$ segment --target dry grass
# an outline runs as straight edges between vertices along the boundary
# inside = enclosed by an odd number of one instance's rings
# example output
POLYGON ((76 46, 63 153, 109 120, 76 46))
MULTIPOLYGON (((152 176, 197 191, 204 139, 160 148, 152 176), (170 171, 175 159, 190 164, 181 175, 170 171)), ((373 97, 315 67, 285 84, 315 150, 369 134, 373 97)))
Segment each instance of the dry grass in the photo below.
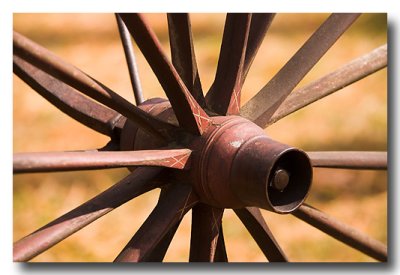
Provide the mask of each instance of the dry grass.
MULTIPOLYGON (((265 131, 275 139, 308 150, 387 150, 387 102, 386 69, 378 73, 282 120, 265 131)), ((47 47, 128 99, 132 100, 127 71, 113 15, 109 14, 71 15, 16 14, 14 20, 14 29, 47 47)), ((85 201, 123 177, 128 171, 116 169, 111 171, 55 173, 51 174, 19 175, 14 177, 14 241, 18 239, 85 201)), ((348 171, 324 169, 318 169, 308 202, 384 242, 387 237, 387 177, 385 172, 348 171)), ((14 152, 49 151, 85 149, 102 147, 108 139, 74 121, 49 104, 14 76, 14 152)), ((158 189, 130 202, 79 232, 35 259, 35 261, 111 261, 140 226, 157 201, 158 189)), ((324 19, 327 15, 278 15, 271 27, 244 85, 242 103, 251 98, 279 69, 324 19)), ((337 242, 292 217, 263 212, 273 232, 290 258, 295 261, 371 261, 373 260, 337 242)), ((363 15, 306 77, 300 86, 385 43, 387 39, 385 18, 378 15, 363 15)), ((205 91, 209 88, 214 78, 223 27, 224 16, 219 14, 206 15, 196 14, 192 19, 196 51, 201 79, 205 91)), ((234 261, 266 261, 264 256, 238 219, 231 210, 226 210, 223 222, 229 260, 234 261)), ((190 233, 190 212, 183 221, 166 256, 166 261, 187 261, 190 233)), ((138 54, 138 64, 146 97, 164 96, 159 84, 142 56, 138 54)), ((169 49, 164 16, 148 15, 149 19, 166 49, 169 49)))

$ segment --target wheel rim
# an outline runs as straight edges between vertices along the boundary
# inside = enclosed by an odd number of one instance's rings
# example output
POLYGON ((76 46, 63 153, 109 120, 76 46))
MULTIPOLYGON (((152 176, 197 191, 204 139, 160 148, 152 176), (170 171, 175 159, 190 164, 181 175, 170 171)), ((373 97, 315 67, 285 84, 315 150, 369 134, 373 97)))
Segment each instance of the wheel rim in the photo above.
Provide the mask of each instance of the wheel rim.
MULTIPOLYGON (((211 260, 211 261, 215 260, 220 257, 222 257, 222 259, 226 258, 227 257, 221 256, 220 256, 220 251, 217 253, 215 250, 215 247, 219 247, 219 249, 223 249, 224 245, 225 244, 219 242, 215 242, 215 236, 219 236, 217 235, 220 234, 220 229, 215 229, 213 225, 212 228, 207 228, 207 226, 203 226, 203 228, 201 228, 200 233, 195 231, 198 229, 194 229, 192 232, 192 242, 194 242, 192 246, 193 248, 191 251, 190 256, 190 260, 194 261, 199 260, 203 261, 204 260, 211 260), (207 250, 207 246, 203 248, 201 244, 195 244, 196 240, 201 239, 201 238, 206 239, 208 238, 212 243, 208 248, 211 252, 207 250), (208 232, 205 236, 201 236, 201 235, 203 231, 208 232), (204 252, 200 253, 200 255, 193 251, 203 251, 204 249, 204 252), (201 237, 193 237, 196 236, 198 235, 201 237), (214 236, 214 238, 210 237, 214 236), (217 258, 218 253, 219 254, 219 255, 217 258)), ((194 116, 192 121, 182 118, 183 115, 187 115, 188 110, 192 110, 190 112, 194 114, 199 114, 200 117, 207 117, 207 114, 203 113, 200 113, 201 109, 201 105, 204 104, 201 100, 198 100, 198 105, 194 103, 190 100, 191 96, 187 94, 185 95, 186 99, 182 97, 181 99, 176 99, 180 97, 180 95, 173 94, 169 96, 176 100, 175 103, 173 101, 172 104, 174 106, 181 106, 182 102, 182 101, 186 101, 188 104, 186 111, 182 115, 177 114, 179 123, 188 131, 193 133, 194 134, 202 134, 204 130, 201 125, 203 121, 196 119, 196 116, 194 116)), ((193 210, 198 212, 195 213, 204 213, 209 212, 209 214, 204 216, 203 218, 201 214, 194 214, 199 216, 195 219, 194 223, 203 224, 210 224, 210 222, 206 219, 210 219, 210 215, 213 217, 217 216, 217 223, 222 218, 222 214, 221 210, 218 210, 214 208, 205 209, 203 208, 207 208, 207 206, 199 204, 201 205, 197 208, 197 206, 193 209, 201 209, 199 210, 193 210), (203 221, 205 222, 200 222, 203 221)), ((160 252, 162 250, 154 250, 153 252, 153 248, 158 245, 157 244, 153 244, 154 246, 149 248, 149 252, 142 257, 136 258, 132 254, 132 253, 125 252, 126 250, 123 251, 120 255, 128 253, 127 255, 128 255, 126 259, 133 260, 144 260, 153 259, 153 257, 155 257, 154 259, 161 259, 151 254, 154 252, 155 254, 159 253, 163 254, 160 252)), ((235 23, 229 23, 232 24, 239 24, 236 22, 241 22, 248 25, 247 29, 243 30, 243 33, 250 32, 251 32, 250 19, 249 21, 250 16, 230 16, 227 21, 231 20, 235 23)), ((219 112, 222 110, 229 113, 230 114, 234 114, 238 112, 238 110, 235 110, 235 106, 234 100, 235 96, 232 97, 232 100, 228 107, 223 108, 217 107, 215 111, 219 112)), ((183 196, 185 205, 184 210, 187 211, 190 209, 186 209, 186 200, 189 201, 193 200, 196 201, 196 198, 191 198, 192 194, 189 190, 188 193, 184 195, 181 196, 183 196)), ((150 229, 154 227, 150 226, 155 224, 151 222, 153 220, 157 221, 157 217, 160 217, 160 213, 156 211, 157 207, 156 207, 154 216, 155 218, 151 219, 150 217, 150 222, 145 222, 151 225, 146 226, 142 227, 150 229)), ((278 251, 274 256, 270 256, 266 255, 269 259, 273 259, 273 257, 278 258, 282 259, 286 259, 286 256, 279 256, 278 252, 282 250, 279 248, 280 247, 275 245, 275 250, 278 251)), ((250 210, 251 209, 243 210, 244 211, 248 211, 244 214, 238 214, 239 218, 242 216, 242 217, 246 217, 246 214, 251 216, 252 217, 259 214, 256 213, 258 212, 254 212, 255 210, 250 211, 250 210)), ((132 240, 132 244, 133 242, 136 246, 139 242, 140 243, 146 244, 145 239, 137 239, 139 238, 137 234, 135 236, 132 240)), ((233 79, 232 84, 233 90, 232 94, 234 95, 236 93, 233 87, 237 87, 238 83, 240 83, 241 79, 233 79)), ((152 132, 154 128, 158 129, 160 129, 156 127, 161 127, 165 124, 163 124, 157 121, 155 121, 153 125, 157 125, 159 126, 155 126, 151 129, 148 131, 152 132)), ((244 63, 246 53, 242 52, 243 58, 242 56, 242 61, 236 61, 240 68, 240 64, 246 63, 245 61, 244 63)), ((169 83, 170 79, 165 80, 166 84, 165 85, 166 89, 174 90, 172 89, 174 88, 168 87, 174 83, 170 84, 169 83)), ((206 101, 210 102, 213 98, 217 97, 212 92, 209 97, 206 97, 206 101)), ((124 20, 132 19, 131 15, 122 15, 121 17, 123 21, 124 20)), ((178 221, 182 218, 180 215, 176 217, 171 216, 171 220, 172 219, 178 221)), ((241 218, 244 222, 247 227, 246 223, 249 223, 249 219, 252 219, 250 218, 241 218)), ((113 124, 113 129, 117 129, 118 131, 118 121, 120 120, 115 120, 116 122, 114 126, 113 124)), ((185 19, 174 18, 170 15, 170 22, 174 20, 183 20, 185 19)), ((176 138, 177 136, 166 135, 168 139, 172 138, 176 138)), ((158 62, 155 66, 157 70, 158 68, 159 67, 163 67, 158 62)), ((217 81, 214 87, 218 87, 218 71, 217 74, 217 81)), ((174 231, 174 228, 170 229, 173 231, 168 231, 168 227, 166 227, 165 232, 170 232, 174 231)), ((132 18, 138 21, 140 23, 141 17, 136 17, 138 18, 132 18)), ((386 258, 380 255, 380 260, 386 260, 386 258)), ((268 17, 264 23, 264 24, 267 25, 269 20, 268 17)), ((104 99, 97 97, 96 99, 103 103, 104 102, 100 101, 104 99)), ((183 192, 182 188, 177 191, 173 191, 176 192, 183 192)), ((237 75, 237 71, 232 73, 233 76, 237 75)), ((194 206, 196 202, 191 203, 193 204, 189 203, 189 205, 194 206)), ((246 43, 247 39, 243 39, 243 43, 246 43)), ((125 112, 125 109, 120 109, 118 110, 125 112)), ((275 240, 274 239, 271 234, 271 238, 273 242, 275 240)), ((229 36, 229 28, 227 32, 227 36, 229 36)), ((132 248, 127 245, 128 250, 132 248)), ((169 24, 171 25, 169 26, 173 26, 173 22, 169 24)), ((27 60, 26 56, 22 59, 27 60)), ((28 58, 28 59, 31 63, 33 61, 28 58)), ((306 211, 306 205, 303 210, 306 211)), ((117 259, 121 259, 122 256, 117 258, 117 259)), ((224 64, 225 60, 220 64, 224 64)), ((163 208, 160 205, 159 209, 163 208)), ((341 235, 345 234, 342 231, 341 235)), ((379 250, 383 250, 380 248, 376 249, 379 250)), ((385 255, 385 252, 380 253, 385 255)), ((225 65, 223 66, 221 65, 222 69, 225 65)), ((147 232, 142 229, 143 232, 147 232)), ((265 233, 263 237, 264 239, 265 237, 265 233)), ((137 34, 140 36, 141 33, 137 34)), ((173 63, 174 61, 174 56, 173 58, 173 63)), ((178 61, 175 61, 175 65, 176 63, 178 61)), ((198 97, 198 93, 196 96, 198 97)), ((114 131, 112 135, 114 135, 114 131)), ((265 227, 264 230, 266 232, 265 227)), ((256 237, 252 236, 256 239, 256 237)), ((44 69, 45 71, 45 68, 41 68, 44 69)), ((145 27, 144 30, 146 30, 145 27)), ((243 49, 243 47, 240 48, 243 49)), ((235 49, 232 50, 235 51, 235 49)), ((152 60, 152 58, 149 59, 152 60)), ((169 205, 168 202, 167 205, 169 205)), ((269 236, 268 233, 267 236, 269 236)), ((145 42, 148 43, 150 42, 145 42)), ((175 92, 170 92, 173 93, 175 92)), ((302 215, 297 215, 300 216, 302 215)), ((160 240, 155 240, 158 241, 160 240)))

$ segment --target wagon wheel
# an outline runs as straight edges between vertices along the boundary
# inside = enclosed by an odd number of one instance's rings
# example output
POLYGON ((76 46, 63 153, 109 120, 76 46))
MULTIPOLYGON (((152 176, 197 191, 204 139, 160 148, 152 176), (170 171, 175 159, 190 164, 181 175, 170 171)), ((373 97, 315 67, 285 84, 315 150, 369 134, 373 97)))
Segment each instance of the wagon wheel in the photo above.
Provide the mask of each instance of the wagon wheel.
POLYGON ((221 224, 224 209, 231 207, 248 230, 269 261, 289 261, 261 215, 260 208, 281 214, 291 214, 342 242, 380 261, 387 261, 387 246, 303 202, 311 187, 313 166, 349 169, 387 169, 386 152, 305 152, 274 140, 264 134, 263 129, 284 117, 385 67, 387 63, 386 44, 292 93, 290 93, 325 53, 357 18, 360 14, 332 14, 311 36, 279 71, 255 96, 240 109, 241 88, 258 49, 275 15, 271 14, 227 14, 221 48, 215 79, 205 98, 197 68, 191 33, 190 17, 185 14, 167 14, 172 58, 172 63, 167 59, 156 37, 140 14, 120 14, 116 16, 128 64, 137 106, 133 105, 101 83, 20 34, 14 32, 14 73, 55 106, 76 120, 98 132, 110 136, 110 143, 96 151, 29 153, 14 153, 14 173, 50 172, 127 167, 132 172, 113 186, 81 205, 14 243, 14 261, 28 261, 119 206, 152 189, 162 188, 157 205, 137 232, 117 256, 115 261, 162 261, 170 243, 185 213, 192 209, 192 226, 189 261, 228 261, 221 224), (144 101, 137 75, 130 34, 135 41, 157 77, 169 100, 151 99, 144 101))

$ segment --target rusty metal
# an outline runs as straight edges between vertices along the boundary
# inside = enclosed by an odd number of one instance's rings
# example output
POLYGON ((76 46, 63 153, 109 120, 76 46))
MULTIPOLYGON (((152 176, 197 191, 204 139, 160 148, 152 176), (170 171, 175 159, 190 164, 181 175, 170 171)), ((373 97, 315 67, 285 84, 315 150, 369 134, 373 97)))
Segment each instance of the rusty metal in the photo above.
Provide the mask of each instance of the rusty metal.
MULTIPOLYGON (((182 220, 182 218, 177 221, 175 225, 173 225, 157 244, 155 246, 152 251, 143 258, 142 261, 149 262, 159 262, 163 261, 163 260, 172 240, 182 220)), ((164 194, 162 193, 166 192, 166 191, 165 187, 161 192, 162 195, 159 196, 159 201, 164 198, 164 194)))
POLYGON ((242 82, 243 69, 247 46, 251 20, 251 14, 244 14, 236 13, 234 14, 227 14, 225 24, 223 36, 215 79, 206 97, 207 105, 211 110, 221 115, 235 115, 239 114, 242 82))
MULTIPOLYGON (((288 213, 296 209, 305 199, 311 186, 312 172, 311 164, 306 154, 300 150, 277 142, 267 137, 262 129, 245 119, 234 116, 216 116, 211 118, 213 123, 202 136, 192 140, 187 145, 193 152, 191 170, 180 176, 180 180, 191 183, 202 201, 217 208, 235 208, 249 206, 256 206, 279 213, 288 213), (286 170, 291 176, 286 188, 277 190, 271 183, 277 170, 286 170)), ((139 150, 151 148, 156 142, 149 137, 143 140, 137 134, 141 132, 128 125, 122 129, 121 138, 121 149, 126 150, 139 150)), ((162 102, 153 105, 145 105, 154 113, 161 114, 165 113, 173 116, 173 112, 168 112, 162 102)))
POLYGON ((364 169, 383 170, 387 170, 387 152, 376 152, 354 151, 326 151, 322 152, 306 152, 310 158, 313 167, 342 168, 347 169, 364 169))
POLYGON ((195 100, 188 90, 172 64, 167 59, 156 36, 144 20, 143 16, 136 14, 120 14, 132 36, 154 72, 165 92, 171 104, 181 127, 190 132, 196 135, 202 135, 210 123, 210 118, 195 100))
POLYGON ((191 237, 189 261, 192 262, 214 262, 216 257, 216 251, 219 238, 219 233, 222 225, 221 222, 224 210, 223 208, 216 208, 200 203, 192 209, 192 222, 191 237))
MULTIPOLYGON (((157 187, 162 187, 159 201, 151 214, 117 257, 115 261, 162 261, 183 216, 192 209, 192 229, 189 261, 228 261, 222 229, 222 215, 225 208, 233 208, 269 261, 284 262, 288 260, 263 218, 259 208, 282 214, 291 213, 341 241, 381 261, 387 261, 387 248, 382 244, 314 209, 303 204, 310 190, 312 179, 312 167, 324 167, 370 169, 387 169, 386 153, 371 152, 306 152, 271 139, 257 124, 264 126, 280 116, 285 115, 338 89, 340 85, 348 85, 386 65, 386 47, 382 47, 307 86, 296 96, 287 96, 304 76, 352 23, 359 14, 335 14, 329 17, 269 83, 242 109, 241 114, 253 120, 237 116, 240 102, 240 90, 252 62, 275 14, 236 14, 227 16, 216 77, 206 101, 211 110, 204 111, 205 104, 195 57, 189 16, 185 14, 169 14, 168 19, 172 64, 166 57, 158 40, 140 14, 121 14, 117 16, 119 28, 125 24, 159 80, 169 100, 155 98, 142 102, 139 107, 134 106, 97 81, 21 35, 14 33, 14 71, 31 87, 64 112, 89 127, 112 138, 107 146, 95 152, 31 153, 14 155, 14 173, 23 172, 125 167, 132 171, 130 175, 102 193, 14 244, 14 261, 27 261, 129 200, 157 187), (78 93, 75 89, 107 106, 102 106, 78 93), (132 167, 132 165, 160 165, 165 167, 132 167), (296 98, 305 102, 297 104, 291 103, 296 98), (347 74, 349 70, 358 70, 353 75, 347 74), (365 61, 372 62, 365 67, 361 63, 365 61), (217 116, 213 111, 218 112, 228 116, 217 116)), ((125 29, 121 33, 125 45, 129 37, 125 29)))
POLYGON ((242 80, 243 84, 248 73, 252 63, 257 53, 272 22, 275 16, 275 13, 254 13, 252 15, 251 22, 246 49, 246 53, 243 67, 242 80))
POLYGON ((157 245, 168 232, 184 215, 188 211, 199 201, 192 189, 190 185, 180 184, 174 184, 166 187, 161 194, 159 202, 145 222, 135 234, 115 260, 117 262, 139 262, 145 260, 157 245))
POLYGON ((248 207, 240 209, 234 209, 235 212, 252 236, 264 254, 270 262, 287 262, 288 260, 282 249, 277 242, 273 236, 262 215, 259 209, 254 207, 248 207))
MULTIPOLYGON (((160 148, 168 145, 164 141, 157 139, 150 135, 145 131, 140 128, 138 128, 136 124, 128 120, 127 119, 123 127, 124 131, 121 131, 120 140, 120 150, 124 151, 137 150, 152 150, 156 148, 160 148)), ((138 107, 152 116, 157 117, 161 120, 176 126, 178 125, 176 118, 170 104, 167 100, 158 98, 154 98, 145 101, 138 107)))
POLYGON ((188 161, 191 153, 190 149, 171 149, 169 150, 152 150, 132 151, 110 152, 56 152, 34 153, 20 153, 14 154, 13 165, 13 169, 14 173, 49 172, 101 169, 137 166, 158 166, 179 169, 188 169, 189 165, 188 161))
POLYGON ((172 240, 181 222, 182 221, 178 221, 175 225, 172 226, 169 230, 157 244, 154 248, 150 253, 150 254, 145 257, 142 261, 149 262, 162 262, 164 258, 172 240))
POLYGON ((267 137, 262 129, 245 119, 238 117, 213 117, 213 125, 207 133, 198 140, 192 149, 200 153, 193 155, 192 179, 195 190, 204 201, 213 206, 235 208, 247 206, 256 206, 280 213, 293 211, 305 198, 309 190, 312 175, 311 166, 307 156, 301 151, 274 141, 267 137), (274 188, 269 188, 270 177, 281 165, 287 170, 296 175, 284 192, 276 192, 274 188), (291 166, 287 160, 296 161, 297 167, 291 166))
POLYGON ((386 67, 387 65, 387 45, 384 45, 377 48, 369 53, 351 61, 335 71, 326 75, 319 79, 291 93, 270 119, 266 125, 267 127, 288 115, 298 110, 335 92, 339 91, 345 87, 386 67))
POLYGON ((27 261, 58 243, 77 231, 128 201, 142 194, 162 185, 160 182, 155 180, 156 177, 160 172, 162 168, 156 167, 153 168, 147 167, 136 169, 134 172, 111 187, 83 204, 51 222, 29 235, 14 243, 13 250, 13 260, 18 262, 27 261))
POLYGON ((214 262, 228 262, 228 258, 226 250, 225 242, 224 237, 222 223, 219 230, 219 233, 217 245, 214 258, 214 262))
POLYGON ((281 192, 285 191, 284 190, 288 185, 290 180, 290 176, 288 172, 286 170, 282 169, 279 169, 274 172, 273 177, 270 183, 270 186, 281 192))
POLYGON ((182 13, 171 13, 167 14, 169 35, 170 41, 172 62, 176 70, 187 88, 194 98, 203 109, 206 106, 197 65, 192 38, 190 18, 188 14, 182 13))
POLYGON ((344 14, 332 14, 312 35, 295 54, 269 82, 250 100, 240 109, 240 115, 252 121, 261 127, 264 128, 271 117, 290 93, 319 60, 336 41, 351 25, 361 14, 355 14, 348 13, 344 14))
POLYGON ((69 86, 48 74, 33 66, 17 56, 13 56, 13 70, 15 74, 47 100, 59 109, 79 122, 100 133, 110 136, 115 136, 115 131, 114 127, 118 127, 115 122, 119 115, 117 112, 94 102, 85 97, 69 86))
POLYGON ((382 243, 374 239, 352 227, 335 219, 320 211, 308 205, 304 204, 298 210, 293 213, 296 217, 315 227, 336 239, 380 261, 387 261, 387 247, 382 243))
POLYGON ((56 78, 57 78, 88 96, 113 109, 139 125, 143 129, 153 135, 160 138, 165 137, 170 137, 170 135, 177 131, 173 126, 163 122, 149 115, 127 101, 123 98, 99 82, 95 80, 72 65, 65 62, 60 58, 51 52, 18 33, 14 31, 13 40, 13 45, 14 55, 18 56, 56 78))
POLYGON ((124 23, 118 14, 116 14, 116 19, 119 32, 124 51, 127 64, 132 87, 135 99, 136 105, 140 105, 144 100, 142 89, 140 82, 137 64, 131 39, 129 32, 126 27, 124 23))

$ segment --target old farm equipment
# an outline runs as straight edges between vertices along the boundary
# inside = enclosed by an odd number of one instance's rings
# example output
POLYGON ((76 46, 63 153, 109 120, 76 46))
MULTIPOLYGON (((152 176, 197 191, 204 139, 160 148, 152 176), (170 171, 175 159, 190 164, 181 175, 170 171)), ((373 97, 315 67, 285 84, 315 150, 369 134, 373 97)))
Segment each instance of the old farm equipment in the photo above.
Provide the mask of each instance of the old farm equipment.
POLYGON ((387 261, 387 246, 304 202, 311 188, 314 167, 381 170, 387 168, 387 152, 308 152, 280 142, 265 134, 263 129, 284 117, 385 67, 387 63, 386 44, 346 64, 335 71, 291 93, 301 80, 359 16, 359 14, 331 14, 263 88, 251 99, 241 107, 241 89, 254 58, 276 14, 255 14, 227 14, 215 79, 207 93, 203 91, 197 67, 192 38, 190 17, 186 14, 167 14, 172 61, 168 59, 155 34, 141 14, 117 14, 116 18, 125 53, 136 101, 136 106, 90 76, 21 34, 14 32, 13 43, 14 47, 13 56, 14 73, 57 108, 91 129, 110 137, 110 142, 100 150, 64 152, 14 153, 14 173, 49 172, 128 167, 130 174, 100 194, 14 243, 14 261, 28 261, 119 206, 152 189, 161 188, 158 203, 140 228, 117 256, 114 261, 162 261, 181 220, 188 211, 192 211, 192 225, 189 261, 228 261, 221 223, 225 208, 231 208, 246 227, 269 261, 289 261, 264 220, 260 208, 280 214, 290 214, 375 259, 381 261, 387 261), (131 36, 144 56, 161 85, 168 99, 154 98, 144 100, 137 74, 131 36))

